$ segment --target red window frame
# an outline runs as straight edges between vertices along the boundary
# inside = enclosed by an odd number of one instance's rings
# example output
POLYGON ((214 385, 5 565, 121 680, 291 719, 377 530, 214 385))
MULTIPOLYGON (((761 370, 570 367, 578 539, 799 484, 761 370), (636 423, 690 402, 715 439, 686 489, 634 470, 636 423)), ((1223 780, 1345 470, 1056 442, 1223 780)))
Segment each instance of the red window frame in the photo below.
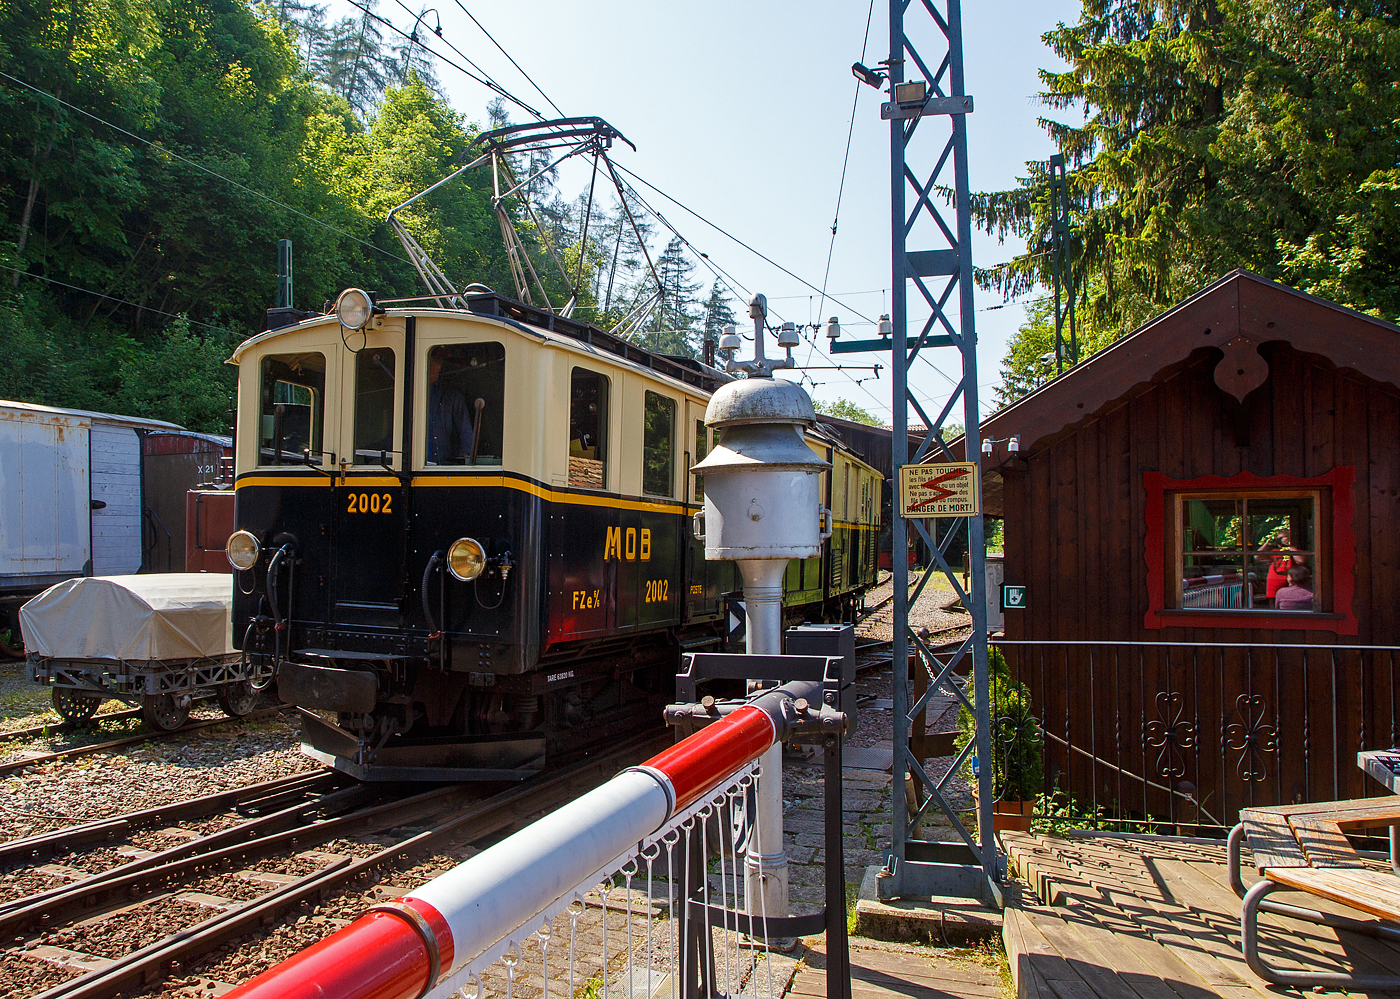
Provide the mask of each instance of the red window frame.
POLYGON ((1356 541, 1354 531, 1354 466, 1338 466, 1322 476, 1309 478, 1281 475, 1262 477, 1246 472, 1228 477, 1211 475, 1188 480, 1174 479, 1160 472, 1144 472, 1146 530, 1144 557, 1147 565, 1148 605, 1143 627, 1154 630, 1172 627, 1328 631, 1340 635, 1357 635, 1359 629, 1353 606, 1355 583, 1356 541), (1166 506, 1168 493, 1218 490, 1222 493, 1264 489, 1327 490, 1331 498, 1330 542, 1327 548, 1330 560, 1331 612, 1302 615, 1289 612, 1250 611, 1241 613, 1166 607, 1167 568, 1168 564, 1166 506))

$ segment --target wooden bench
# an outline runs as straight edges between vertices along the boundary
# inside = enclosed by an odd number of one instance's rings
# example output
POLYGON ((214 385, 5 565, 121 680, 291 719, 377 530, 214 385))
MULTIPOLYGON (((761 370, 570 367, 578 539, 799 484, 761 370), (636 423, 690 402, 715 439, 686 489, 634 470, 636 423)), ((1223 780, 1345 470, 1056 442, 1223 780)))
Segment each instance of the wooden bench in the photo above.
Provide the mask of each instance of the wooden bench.
POLYGON ((1400 923, 1400 876, 1370 869, 1347 840, 1345 830, 1400 825, 1400 796, 1240 810, 1240 823, 1231 831, 1226 850, 1230 884, 1243 901, 1241 913, 1242 953, 1249 967, 1264 980, 1284 986, 1360 989, 1400 989, 1400 977, 1322 972, 1285 971, 1266 965, 1259 953, 1259 911, 1264 911, 1400 942, 1400 931, 1381 922, 1400 923), (1284 890, 1303 892, 1373 916, 1375 920, 1355 919, 1333 913, 1266 900, 1267 895, 1284 890), (1246 891, 1240 874, 1242 841, 1248 841, 1262 879, 1246 891))

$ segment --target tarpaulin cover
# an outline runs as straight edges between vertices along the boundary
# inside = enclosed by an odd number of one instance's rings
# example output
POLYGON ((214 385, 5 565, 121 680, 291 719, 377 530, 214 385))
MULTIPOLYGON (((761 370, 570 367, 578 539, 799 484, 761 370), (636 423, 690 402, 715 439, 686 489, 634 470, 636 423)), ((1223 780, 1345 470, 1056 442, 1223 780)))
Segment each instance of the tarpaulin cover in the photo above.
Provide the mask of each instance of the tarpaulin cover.
POLYGON ((223 656, 234 652, 231 641, 232 576, 221 573, 170 573, 77 578, 54 585, 25 604, 19 614, 27 652, 60 659, 118 659, 130 661, 165 660, 223 656))

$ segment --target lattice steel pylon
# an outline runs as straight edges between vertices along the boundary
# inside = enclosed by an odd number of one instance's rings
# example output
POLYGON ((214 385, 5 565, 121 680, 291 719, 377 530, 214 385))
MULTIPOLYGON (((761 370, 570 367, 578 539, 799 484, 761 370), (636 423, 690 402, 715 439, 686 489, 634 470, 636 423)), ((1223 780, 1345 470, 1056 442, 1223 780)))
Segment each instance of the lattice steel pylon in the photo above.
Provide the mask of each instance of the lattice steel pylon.
MULTIPOLYGON (((892 263, 892 335, 889 339, 832 344, 835 351, 892 350, 893 485, 898 491, 901 466, 926 459, 953 460, 942 433, 943 424, 961 398, 965 425, 965 461, 978 464, 976 482, 980 491, 979 421, 966 120, 974 104, 965 92, 960 0, 890 0, 890 58, 884 62, 891 100, 882 106, 882 118, 890 120, 892 263), (935 421, 930 418, 908 387, 908 373, 922 349, 955 346, 961 356, 962 378, 935 421), (908 291, 911 284, 932 310, 916 336, 908 335, 908 291), (909 409, 913 410, 929 430, 914 455, 908 454, 909 409), (952 169, 955 217, 952 227, 936 203, 948 185, 947 170, 952 169), (957 326, 944 310, 957 293, 957 326)), ((894 702, 892 848, 878 884, 881 898, 922 895, 960 896, 1000 904, 1000 865, 992 832, 993 766, 979 767, 977 830, 967 830, 944 795, 950 780, 974 752, 980 761, 992 760, 988 703, 988 666, 984 535, 981 516, 968 516, 968 585, 965 589, 944 556, 949 542, 959 533, 956 521, 938 543, 921 520, 901 518, 898 496, 893 506, 894 702), (910 752, 911 725, 939 692, 951 694, 976 717, 976 735, 941 778, 933 778, 910 752), (954 653, 938 655, 909 628, 908 611, 931 578, 946 576, 973 618, 972 634, 954 653), (910 524, 928 547, 931 559, 914 595, 909 595, 907 545, 910 524), (942 812, 959 838, 951 843, 916 839, 915 831, 932 808, 942 812), (906 664, 911 648, 919 652, 919 666, 929 671, 928 689, 912 703, 906 664), (955 672, 970 656, 973 698, 955 672), (915 810, 906 806, 905 774, 913 775, 915 810)), ((872 83, 873 72, 857 66, 857 75, 872 83)))

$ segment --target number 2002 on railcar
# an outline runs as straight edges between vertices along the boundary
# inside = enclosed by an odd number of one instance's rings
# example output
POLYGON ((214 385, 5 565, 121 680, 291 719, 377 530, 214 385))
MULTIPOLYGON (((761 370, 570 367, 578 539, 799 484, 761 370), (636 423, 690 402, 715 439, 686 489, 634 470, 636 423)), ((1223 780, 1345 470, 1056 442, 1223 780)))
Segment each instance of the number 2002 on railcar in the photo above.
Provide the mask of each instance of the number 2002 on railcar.
MULTIPOLYGON (((717 646, 726 632, 726 602, 741 586, 732 563, 707 562, 690 520, 701 507, 703 482, 688 472, 714 442, 703 421, 708 395, 728 375, 694 361, 657 355, 595 328, 491 294, 468 297, 466 309, 380 309, 361 330, 344 329, 336 315, 318 316, 250 338, 237 349, 236 530, 228 544, 234 572, 234 644, 276 672, 281 700, 300 707, 303 749, 312 756, 364 780, 518 780, 589 749, 659 724, 682 650, 717 646)), ((808 443, 833 465, 822 486, 836 528, 820 559, 793 561, 785 585, 789 620, 848 620, 876 572, 880 474, 833 440, 810 433, 808 443)))

